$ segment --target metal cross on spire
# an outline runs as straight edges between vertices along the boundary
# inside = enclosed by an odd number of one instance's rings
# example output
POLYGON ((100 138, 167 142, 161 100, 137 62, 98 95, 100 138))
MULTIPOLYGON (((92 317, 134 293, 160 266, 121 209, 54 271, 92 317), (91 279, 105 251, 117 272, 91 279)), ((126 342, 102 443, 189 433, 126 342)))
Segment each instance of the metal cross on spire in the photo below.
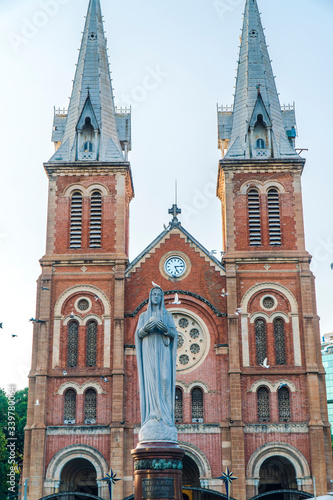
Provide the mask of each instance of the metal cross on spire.
POLYGON ((179 224, 178 217, 176 216, 180 215, 182 211, 181 210, 177 205, 177 197, 178 199, 177 192, 177 179, 175 182, 175 202, 169 210, 168 213, 173 216, 173 218, 171 222, 172 225, 177 225, 179 224))

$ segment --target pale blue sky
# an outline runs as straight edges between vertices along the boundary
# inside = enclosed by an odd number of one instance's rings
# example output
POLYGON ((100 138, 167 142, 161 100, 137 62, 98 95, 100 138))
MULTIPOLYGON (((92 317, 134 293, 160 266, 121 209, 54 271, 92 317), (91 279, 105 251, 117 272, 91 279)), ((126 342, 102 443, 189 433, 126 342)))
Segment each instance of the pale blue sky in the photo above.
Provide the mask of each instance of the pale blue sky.
MULTIPOLYGON (((155 237, 169 220, 167 211, 173 202, 175 177, 179 186, 179 204, 183 209, 182 225, 210 250, 221 250, 221 222, 219 201, 214 197, 218 163, 216 103, 231 105, 244 1, 240 0, 124 0, 120 2, 101 0, 106 29, 117 105, 133 104, 132 126, 133 148, 131 158, 136 197, 131 206, 131 260, 155 237)), ((47 180, 42 165, 52 154, 51 134, 54 105, 67 107, 88 0, 1 0, 0 9, 1 56, 0 105, 2 147, 1 164, 0 233, 0 320, 5 326, 0 332, 0 388, 13 382, 24 388, 31 355, 32 327, 28 321, 35 313, 35 282, 40 272, 38 260, 44 254, 47 198, 47 180), (18 338, 11 339, 11 333, 19 334, 18 338)), ((331 151, 332 133, 332 44, 333 1, 326 0, 258 0, 282 104, 295 101, 299 135, 297 146, 309 149, 303 180, 303 192, 307 248, 315 257, 314 268, 317 279, 318 304, 322 334, 333 332, 331 263, 333 259, 332 196, 333 172, 331 151)))

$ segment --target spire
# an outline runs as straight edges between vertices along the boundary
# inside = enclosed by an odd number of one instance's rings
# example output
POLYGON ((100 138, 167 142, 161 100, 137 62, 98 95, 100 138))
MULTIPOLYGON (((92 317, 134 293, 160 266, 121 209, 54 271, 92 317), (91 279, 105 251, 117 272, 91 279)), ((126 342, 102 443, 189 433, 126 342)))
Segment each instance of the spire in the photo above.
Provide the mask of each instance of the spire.
POLYGON ((247 158, 254 157, 261 158, 265 157, 286 158, 298 156, 293 146, 292 141, 288 140, 287 133, 288 124, 284 125, 287 120, 290 124, 290 113, 287 118, 281 109, 265 38, 257 3, 257 0, 246 0, 238 67, 230 140, 228 150, 224 158, 247 158))
POLYGON ((67 116, 55 116, 54 133, 58 139, 57 144, 62 143, 50 161, 64 161, 87 160, 107 162, 114 161, 118 162, 124 160, 117 130, 117 124, 112 86, 109 67, 106 42, 103 25, 100 0, 90 0, 79 55, 70 103, 67 116))

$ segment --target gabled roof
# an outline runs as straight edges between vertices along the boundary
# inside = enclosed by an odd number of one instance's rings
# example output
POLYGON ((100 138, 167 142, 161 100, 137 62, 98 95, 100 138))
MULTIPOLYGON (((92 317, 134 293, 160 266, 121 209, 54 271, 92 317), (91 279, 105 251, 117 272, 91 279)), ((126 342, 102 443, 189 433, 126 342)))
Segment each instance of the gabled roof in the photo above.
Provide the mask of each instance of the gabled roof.
POLYGON ((205 261, 210 263, 221 275, 225 275, 225 269, 221 262, 220 262, 185 229, 182 227, 180 222, 175 223, 171 222, 167 228, 149 245, 130 263, 126 271, 126 277, 128 277, 149 258, 153 255, 158 248, 168 239, 170 238, 172 234, 177 234, 193 246, 195 251, 205 258, 205 261))
POLYGON ((233 112, 232 127, 228 151, 225 156, 226 160, 236 156, 250 158, 250 149, 248 135, 250 122, 258 97, 259 92, 272 124, 272 135, 273 157, 280 158, 299 157, 297 153, 289 143, 283 120, 280 103, 265 38, 257 3, 257 0, 246 0, 237 75, 233 112))
POLYGON ((103 25, 100 0, 90 0, 77 65, 62 144, 50 161, 76 161, 76 132, 79 120, 88 97, 98 124, 100 135, 99 157, 98 161, 102 162, 115 161, 125 161, 122 152, 117 131, 115 107, 107 52, 107 48, 103 25))

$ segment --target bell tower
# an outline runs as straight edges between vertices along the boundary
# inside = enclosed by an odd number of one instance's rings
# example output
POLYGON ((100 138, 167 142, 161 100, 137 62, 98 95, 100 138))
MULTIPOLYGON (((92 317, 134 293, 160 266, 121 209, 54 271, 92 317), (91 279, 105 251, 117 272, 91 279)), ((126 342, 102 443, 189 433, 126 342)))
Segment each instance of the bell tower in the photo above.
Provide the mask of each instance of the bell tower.
POLYGON ((124 387, 124 288, 125 270, 128 264, 129 226, 129 205, 134 193, 128 152, 131 148, 131 118, 130 109, 115 109, 100 0, 90 0, 79 55, 70 102, 68 110, 55 110, 52 139, 55 145, 55 153, 44 166, 49 182, 48 215, 46 252, 40 261, 42 272, 37 284, 37 303, 34 329, 32 363, 29 379, 29 400, 23 475, 28 491, 28 500, 38 500, 46 495, 71 489, 107 497, 107 488, 100 480, 108 469, 112 455, 114 468, 122 470, 124 387), (82 477, 76 471, 83 468, 87 472, 82 477), (88 483, 84 483, 84 476, 90 478, 88 483), (92 445, 98 450, 91 454, 92 445))
MULTIPOLYGON (((286 449, 291 445, 291 435, 282 436, 279 422, 283 416, 274 413, 272 406, 277 396, 279 403, 285 397, 291 405, 296 397, 289 388, 285 395, 278 389, 281 379, 295 382, 306 406, 307 429, 302 437, 295 434, 295 442, 308 453, 312 476, 316 478, 317 494, 326 494, 332 469, 330 436, 326 404, 324 371, 321 363, 319 324, 316 307, 314 279, 309 266, 311 259, 305 248, 301 183, 301 178, 305 163, 295 148, 296 128, 295 107, 280 105, 259 12, 256 0, 246 0, 234 101, 233 106, 218 107, 219 144, 222 154, 219 167, 217 192, 222 204, 223 237, 228 298, 229 365, 232 426, 230 430, 232 457, 232 469, 239 480, 234 483, 232 495, 236 498, 248 498, 258 494, 258 479, 248 469, 246 478, 244 464, 261 444, 251 435, 255 426, 264 421, 271 434, 268 441, 285 442, 286 449), (257 397, 255 415, 248 411, 250 397, 246 391, 254 391, 257 397), (244 435, 244 428, 248 423, 250 428, 244 435)), ((310 490, 314 487, 304 479, 298 483, 298 489, 310 490)), ((296 423, 301 417, 291 406, 290 421, 296 423)))

